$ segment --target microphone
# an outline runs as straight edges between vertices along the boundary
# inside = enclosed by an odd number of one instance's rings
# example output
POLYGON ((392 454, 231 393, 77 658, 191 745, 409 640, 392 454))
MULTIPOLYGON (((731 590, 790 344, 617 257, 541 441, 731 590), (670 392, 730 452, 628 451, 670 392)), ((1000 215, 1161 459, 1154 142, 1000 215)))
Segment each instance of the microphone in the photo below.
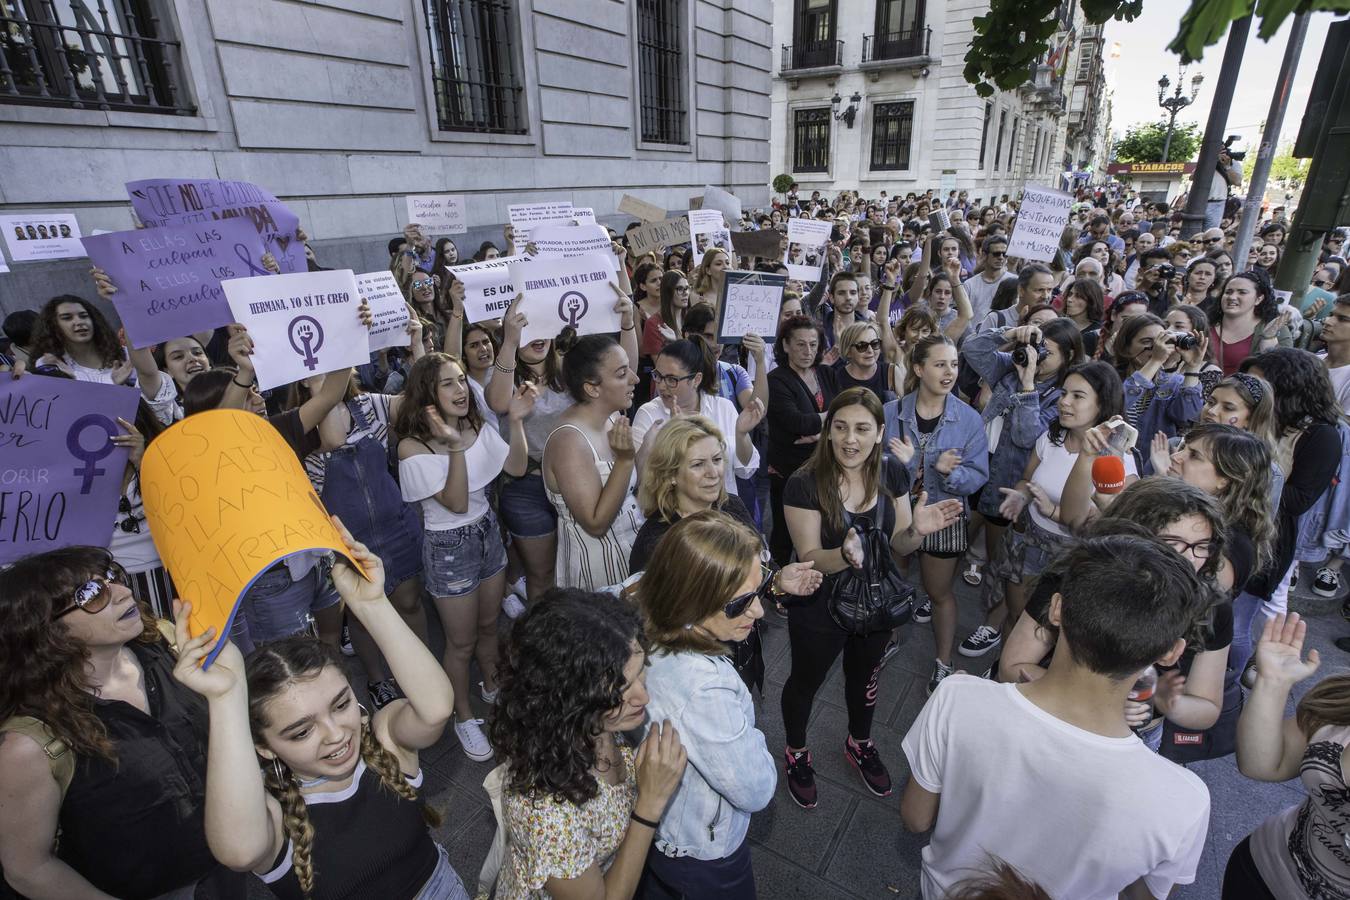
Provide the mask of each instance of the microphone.
POLYGON ((1102 455, 1093 460, 1091 476, 1096 492, 1104 494, 1118 494, 1124 489, 1125 469, 1123 458, 1113 455, 1102 455))

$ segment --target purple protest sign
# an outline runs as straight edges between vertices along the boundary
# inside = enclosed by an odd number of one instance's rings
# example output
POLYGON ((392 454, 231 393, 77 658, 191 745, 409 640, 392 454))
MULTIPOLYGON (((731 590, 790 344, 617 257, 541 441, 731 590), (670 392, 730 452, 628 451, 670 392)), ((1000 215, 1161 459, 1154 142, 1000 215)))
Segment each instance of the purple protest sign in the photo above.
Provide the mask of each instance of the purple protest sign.
POLYGON ((261 241, 251 221, 240 218, 225 218, 217 221, 104 234, 81 239, 93 264, 105 270, 117 290, 111 298, 132 346, 137 349, 196 332, 215 329, 234 321, 219 281, 263 272, 256 264, 263 254, 261 241))
POLYGON ((240 217, 252 222, 265 249, 275 255, 282 273, 300 273, 309 271, 303 243, 298 239, 299 218, 271 193, 249 182, 208 179, 150 179, 125 183, 131 203, 138 217, 147 228, 177 225, 240 217))
POLYGON ((139 393, 135 388, 32 375, 17 379, 0 372, 0 519, 0 566, 24 556, 72 545, 108 546, 114 526, 128 451, 113 446, 111 436, 123 433, 116 419, 134 420, 139 393))

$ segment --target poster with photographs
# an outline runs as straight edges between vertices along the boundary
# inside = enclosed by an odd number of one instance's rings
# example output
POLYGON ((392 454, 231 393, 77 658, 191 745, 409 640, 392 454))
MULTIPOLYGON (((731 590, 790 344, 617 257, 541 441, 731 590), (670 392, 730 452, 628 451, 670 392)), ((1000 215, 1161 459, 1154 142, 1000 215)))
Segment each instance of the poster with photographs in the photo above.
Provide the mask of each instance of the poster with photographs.
POLYGON ((807 282, 820 281, 822 267, 825 261, 826 246, 831 234, 832 225, 830 221, 795 218, 788 221, 788 245, 783 260, 790 278, 807 282))
POLYGON ((722 212, 716 210, 690 210, 688 214, 690 242, 694 252, 694 259, 696 263, 702 260, 703 256, 709 249, 718 248, 725 250, 728 254, 732 253, 731 233, 725 223, 722 212))
POLYGON ((0 217, 0 229, 4 233, 11 260, 21 262, 80 257, 86 255, 77 221, 73 214, 57 213, 32 213, 0 217))

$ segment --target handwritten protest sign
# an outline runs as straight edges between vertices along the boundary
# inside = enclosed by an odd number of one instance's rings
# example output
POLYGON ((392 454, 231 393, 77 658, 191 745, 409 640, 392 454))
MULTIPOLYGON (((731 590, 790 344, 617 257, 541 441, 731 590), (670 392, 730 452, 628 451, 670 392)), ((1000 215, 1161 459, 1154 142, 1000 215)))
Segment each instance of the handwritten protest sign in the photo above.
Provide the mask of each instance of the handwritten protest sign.
POLYGON ((613 310, 619 297, 612 286, 617 284, 608 258, 613 254, 587 254, 570 258, 537 258, 513 262, 509 267, 512 282, 524 296, 519 311, 525 314, 528 322, 522 333, 522 343, 555 338, 564 327, 571 326, 580 334, 617 332, 621 325, 621 316, 613 310))
POLYGON ((228 280, 221 282, 235 321, 246 326, 255 346, 253 357, 260 391, 369 361, 369 339, 358 313, 360 296, 352 270, 325 271, 228 280))
POLYGON ((782 261, 787 266, 789 277, 799 280, 814 282, 820 280, 822 264, 825 260, 825 246, 830 237, 832 225, 829 221, 795 218, 788 221, 788 247, 782 261))
POLYGON ((703 193, 701 208, 705 210, 716 210, 722 213, 727 226, 736 229, 741 228, 742 208, 741 201, 734 195, 718 187, 707 185, 703 193))
POLYGON ((0 232, 4 233, 11 261, 19 262, 82 257, 85 253, 80 241, 81 234, 75 216, 71 214, 43 213, 32 213, 10 216, 0 216, 0 232))
POLYGON ((783 256, 784 250, 782 244, 784 235, 777 230, 765 228, 757 231, 735 231, 731 233, 731 240, 734 250, 738 253, 763 259, 780 260, 783 256))
POLYGON ((524 261, 528 258, 523 255, 500 257, 479 263, 452 267, 449 272, 465 286, 464 302, 466 321, 472 323, 501 317, 517 293, 513 285, 509 268, 512 263, 524 261))
POLYGON ((618 211, 633 215, 646 222, 660 222, 666 218, 666 210, 660 207, 642 200, 631 195, 625 194, 618 205, 618 211))
POLYGON ((182 336, 227 325, 234 320, 219 282, 248 275, 248 260, 260 259, 263 251, 256 229, 247 219, 233 218, 201 223, 102 234, 81 239, 93 264, 105 270, 117 291, 111 297, 132 346, 139 349, 182 336))
POLYGON ((508 206, 509 223, 513 226, 516 244, 523 247, 531 238, 531 227, 543 223, 554 223, 572 218, 573 208, 570 201, 554 201, 541 203, 512 205, 508 206))
POLYGON ((784 275, 746 271, 728 270, 725 275, 719 309, 718 344, 739 344, 745 335, 754 334, 763 337, 766 342, 772 343, 776 335, 782 298, 787 279, 784 275))
MULTIPOLYGON (((218 635, 228 635, 240 600, 258 576, 276 563, 302 551, 337 551, 362 572, 360 565, 352 559, 292 449, 266 419, 247 412, 223 409, 198 413, 171 426, 147 448, 139 474, 146 518, 157 548, 180 596, 193 602, 188 628, 195 637, 214 625, 218 635)), ((221 648, 218 641, 204 663, 209 666, 221 648)))
POLYGON ((1062 234, 1067 224, 1074 200, 1071 194, 1043 187, 1028 185, 1025 188, 1008 249, 1008 257, 1016 257, 1026 260, 1051 261, 1057 252, 1062 234))
POLYGON ((598 253, 607 256, 612 264, 612 270, 617 274, 619 267, 619 258, 612 251, 612 244, 605 229, 597 225, 563 225, 549 224, 534 228, 530 239, 542 257, 573 257, 588 253, 598 253))
MULTIPOLYGON (((206 222, 237 217, 252 222, 265 250, 274 254, 282 273, 305 273, 308 269, 303 243, 298 239, 299 218, 271 193, 249 182, 208 179, 150 179, 126 183, 132 207, 141 222, 148 228, 206 222)), ((262 275, 261 259, 248 261, 248 274, 262 275)))
POLYGON ((467 229, 464 195, 437 194, 439 195, 409 195, 405 198, 409 223, 417 223, 422 225, 425 232, 429 234, 450 234, 465 233, 467 229))
POLYGON ((409 346, 409 336, 406 327, 410 319, 410 310, 392 272, 383 270, 375 272, 355 275, 357 291, 370 308, 372 323, 368 332, 369 352, 373 353, 383 349, 409 346))
POLYGON ((73 545, 108 546, 115 523, 128 451, 114 447, 111 437, 124 433, 116 421, 118 417, 134 422, 139 394, 136 388, 31 375, 14 380, 8 373, 0 373, 0 506, 0 566, 24 556, 73 545))
POLYGON ((715 247, 720 247, 730 254, 732 250, 730 231, 726 227, 722 213, 716 210, 697 210, 691 209, 688 214, 690 244, 694 249, 694 260, 697 265, 706 251, 715 247))
POLYGON ((674 219, 653 222, 627 232, 626 237, 631 252, 638 256, 688 241, 690 234, 689 221, 686 216, 674 219))

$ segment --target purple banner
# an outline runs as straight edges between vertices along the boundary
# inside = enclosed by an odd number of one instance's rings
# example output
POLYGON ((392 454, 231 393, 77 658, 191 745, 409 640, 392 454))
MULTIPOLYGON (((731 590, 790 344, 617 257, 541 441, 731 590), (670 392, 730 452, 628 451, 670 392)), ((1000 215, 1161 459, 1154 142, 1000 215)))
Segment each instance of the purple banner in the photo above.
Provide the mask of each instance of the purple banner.
POLYGON ((117 290, 111 297, 131 345, 138 349, 196 332, 214 329, 234 321, 220 284, 220 280, 268 273, 260 267, 263 246, 251 222, 245 219, 231 218, 213 222, 143 229, 81 238, 92 264, 105 270, 117 290))
POLYGON ((116 418, 134 421, 139 392, 135 388, 32 375, 14 379, 7 373, 0 373, 0 564, 6 564, 24 556, 72 545, 108 546, 115 522, 128 451, 114 447, 111 436, 123 433, 116 418))
POLYGON ((299 218, 272 194, 249 182, 208 179, 150 179, 125 183, 135 213, 147 228, 154 228, 240 217, 252 222, 265 249, 275 255, 282 273, 308 272, 304 248, 296 234, 299 218))

